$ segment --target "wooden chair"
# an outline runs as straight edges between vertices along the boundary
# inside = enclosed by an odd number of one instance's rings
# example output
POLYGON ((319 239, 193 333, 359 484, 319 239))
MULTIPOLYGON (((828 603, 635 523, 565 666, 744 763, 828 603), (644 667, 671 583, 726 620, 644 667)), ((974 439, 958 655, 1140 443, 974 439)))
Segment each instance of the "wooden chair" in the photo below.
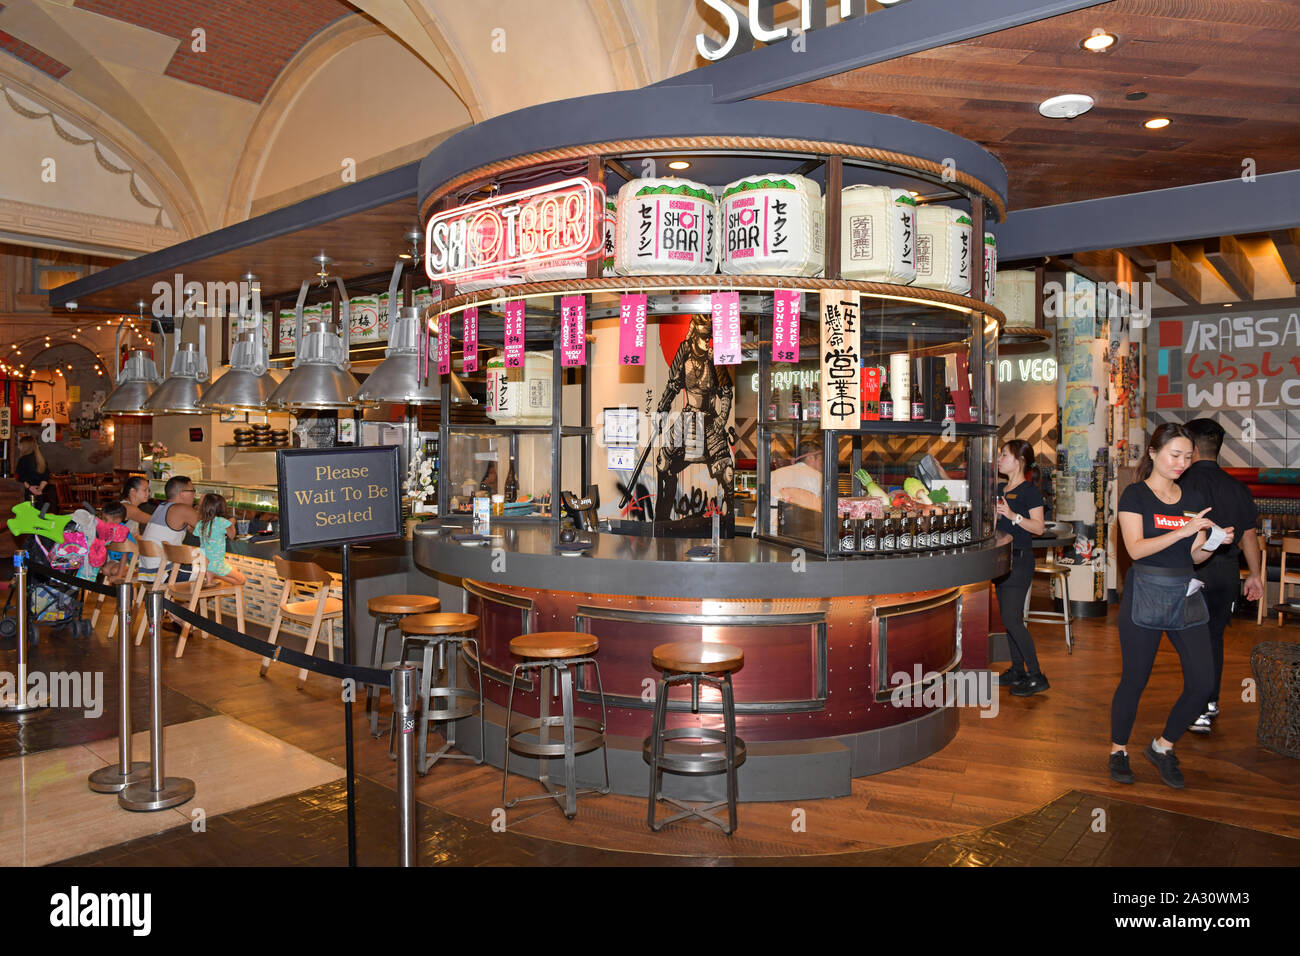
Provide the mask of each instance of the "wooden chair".
MULTIPOLYGON (((279 555, 274 555, 277 574, 285 581, 268 641, 275 645, 283 618, 309 625, 309 630, 305 653, 313 656, 322 627, 326 628, 329 660, 334 661, 334 622, 342 620, 342 603, 339 599, 328 596, 333 580, 329 572, 313 562, 290 561, 279 555)), ((303 689, 307 678, 307 669, 299 668, 298 688, 303 689)), ((263 657, 259 675, 265 677, 271 662, 269 658, 263 657)))
POLYGON ((1288 571, 1288 555, 1293 555, 1300 559, 1300 537, 1289 535, 1282 537, 1278 605, 1279 609, 1277 614, 1278 626, 1282 626, 1284 613, 1280 606, 1287 604, 1287 586, 1300 586, 1300 567, 1293 561, 1292 570, 1288 571))
POLYGON ((148 616, 143 612, 148 593, 165 591, 168 579, 167 559, 162 543, 142 538, 137 541, 138 555, 140 562, 146 559, 158 561, 156 570, 145 569, 137 562, 136 577, 139 586, 133 606, 132 614, 138 621, 134 642, 137 646, 141 644, 148 625, 148 616))
MULTIPOLYGON (((112 545, 109 550, 123 553, 123 564, 117 577, 111 580, 105 577, 104 583, 110 584, 127 583, 132 586, 132 608, 140 602, 139 594, 143 592, 143 586, 136 578, 139 555, 139 550, 135 542, 123 541, 112 545)), ((95 627, 106 596, 101 593, 97 595, 97 602, 91 618, 91 628, 95 627)), ((115 633, 119 615, 115 612, 111 617, 111 621, 107 636, 111 639, 115 633)))
MULTIPOLYGON (((220 583, 205 587, 203 583, 208 567, 207 559, 200 548, 187 545, 178 545, 164 543, 162 547, 167 558, 172 564, 166 587, 166 597, 178 603, 187 602, 187 609, 195 613, 204 602, 211 601, 212 617, 218 625, 222 623, 220 598, 231 595, 235 601, 238 631, 243 632, 245 625, 243 594, 243 585, 232 585, 220 583), (192 569, 189 581, 178 581, 182 565, 188 565, 192 569)), ((187 622, 182 624, 175 657, 181 658, 192 625, 187 622)))

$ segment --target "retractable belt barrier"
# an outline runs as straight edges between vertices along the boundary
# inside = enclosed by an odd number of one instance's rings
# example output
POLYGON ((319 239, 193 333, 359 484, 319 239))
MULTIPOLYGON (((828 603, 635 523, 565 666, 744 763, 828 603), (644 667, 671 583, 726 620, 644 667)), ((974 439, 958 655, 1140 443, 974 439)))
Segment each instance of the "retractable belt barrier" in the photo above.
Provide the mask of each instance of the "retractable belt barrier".
MULTIPOLYGON (((389 685, 391 675, 389 671, 317 658, 286 647, 256 638, 205 618, 183 605, 163 598, 162 607, 178 619, 231 644, 264 657, 342 680, 351 678, 359 683, 389 685)), ((116 596, 116 589, 110 585, 78 578, 74 575, 41 566, 29 566, 33 576, 111 596, 116 596)))

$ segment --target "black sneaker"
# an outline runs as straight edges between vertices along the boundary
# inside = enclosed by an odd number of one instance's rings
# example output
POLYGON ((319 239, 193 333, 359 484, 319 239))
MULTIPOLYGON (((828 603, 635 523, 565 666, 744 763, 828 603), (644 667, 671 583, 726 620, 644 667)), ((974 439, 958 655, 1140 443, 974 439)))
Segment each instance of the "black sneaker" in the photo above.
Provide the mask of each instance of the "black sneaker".
POLYGON ((1050 685, 1044 674, 1040 673, 1028 676, 1022 681, 1015 684, 1011 687, 1010 693, 1015 696, 1026 697, 1048 690, 1050 685))
POLYGON ((1145 756, 1156 766, 1160 773, 1162 781, 1171 788, 1180 789, 1185 788, 1185 780, 1178 766, 1177 758, 1172 750, 1162 754, 1157 752, 1149 743, 1144 750, 1145 756))
POLYGON ((1000 686, 1012 686, 1026 679, 1028 675, 1024 671, 1013 667, 999 675, 998 682, 1000 686))
POLYGON ((1136 780, 1130 766, 1129 757, 1126 751, 1119 751, 1111 754, 1109 760, 1109 770, 1111 778, 1115 781, 1126 784, 1133 784, 1136 780))

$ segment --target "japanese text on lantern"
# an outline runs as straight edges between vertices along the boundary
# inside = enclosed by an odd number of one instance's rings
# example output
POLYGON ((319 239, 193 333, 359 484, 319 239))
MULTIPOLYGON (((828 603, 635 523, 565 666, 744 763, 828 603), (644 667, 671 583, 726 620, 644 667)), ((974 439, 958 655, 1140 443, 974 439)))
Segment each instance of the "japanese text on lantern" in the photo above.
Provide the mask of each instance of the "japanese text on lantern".
POLYGON ((524 364, 525 322, 524 316, 525 306, 524 300, 512 300, 505 303, 504 316, 505 362, 507 368, 522 368, 524 364))
POLYGON ((853 292, 831 291, 821 294, 820 342, 822 403, 821 424, 822 429, 857 428, 860 416, 859 295, 853 292))
POLYGON ((776 290, 774 294, 772 362, 799 362, 799 326, 801 302, 801 292, 789 290, 776 290))

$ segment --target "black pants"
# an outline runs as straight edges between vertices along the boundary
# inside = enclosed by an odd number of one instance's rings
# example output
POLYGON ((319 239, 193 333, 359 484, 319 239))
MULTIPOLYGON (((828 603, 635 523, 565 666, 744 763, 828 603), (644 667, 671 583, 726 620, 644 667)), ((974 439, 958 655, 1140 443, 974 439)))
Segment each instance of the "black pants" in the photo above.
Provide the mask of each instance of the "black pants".
POLYGON ((1205 582, 1204 594, 1209 612, 1208 628, 1213 664, 1213 681, 1209 700, 1217 703, 1221 685, 1224 655, 1224 635, 1234 610, 1240 587, 1239 563, 1235 552, 1231 555, 1212 557, 1197 569, 1196 576, 1205 582))
POLYGON ((1164 632, 1139 626, 1133 622, 1131 607, 1133 590, 1131 570, 1126 578, 1118 622, 1122 657, 1122 676, 1111 703, 1111 740, 1117 744, 1127 744, 1136 716, 1139 699, 1147 684, 1162 634, 1167 634, 1179 656, 1184 682, 1183 690, 1170 712, 1162 736, 1173 744, 1202 713, 1210 694, 1214 675, 1208 626, 1204 624, 1180 630, 1164 632))
POLYGON ((1008 636, 1013 669, 1035 675, 1040 672, 1034 642, 1024 623, 1024 612, 1026 597, 1033 583, 1033 562, 1032 551, 1014 551, 1012 557, 1012 567, 1007 576, 994 581, 1002 622, 1008 636))

